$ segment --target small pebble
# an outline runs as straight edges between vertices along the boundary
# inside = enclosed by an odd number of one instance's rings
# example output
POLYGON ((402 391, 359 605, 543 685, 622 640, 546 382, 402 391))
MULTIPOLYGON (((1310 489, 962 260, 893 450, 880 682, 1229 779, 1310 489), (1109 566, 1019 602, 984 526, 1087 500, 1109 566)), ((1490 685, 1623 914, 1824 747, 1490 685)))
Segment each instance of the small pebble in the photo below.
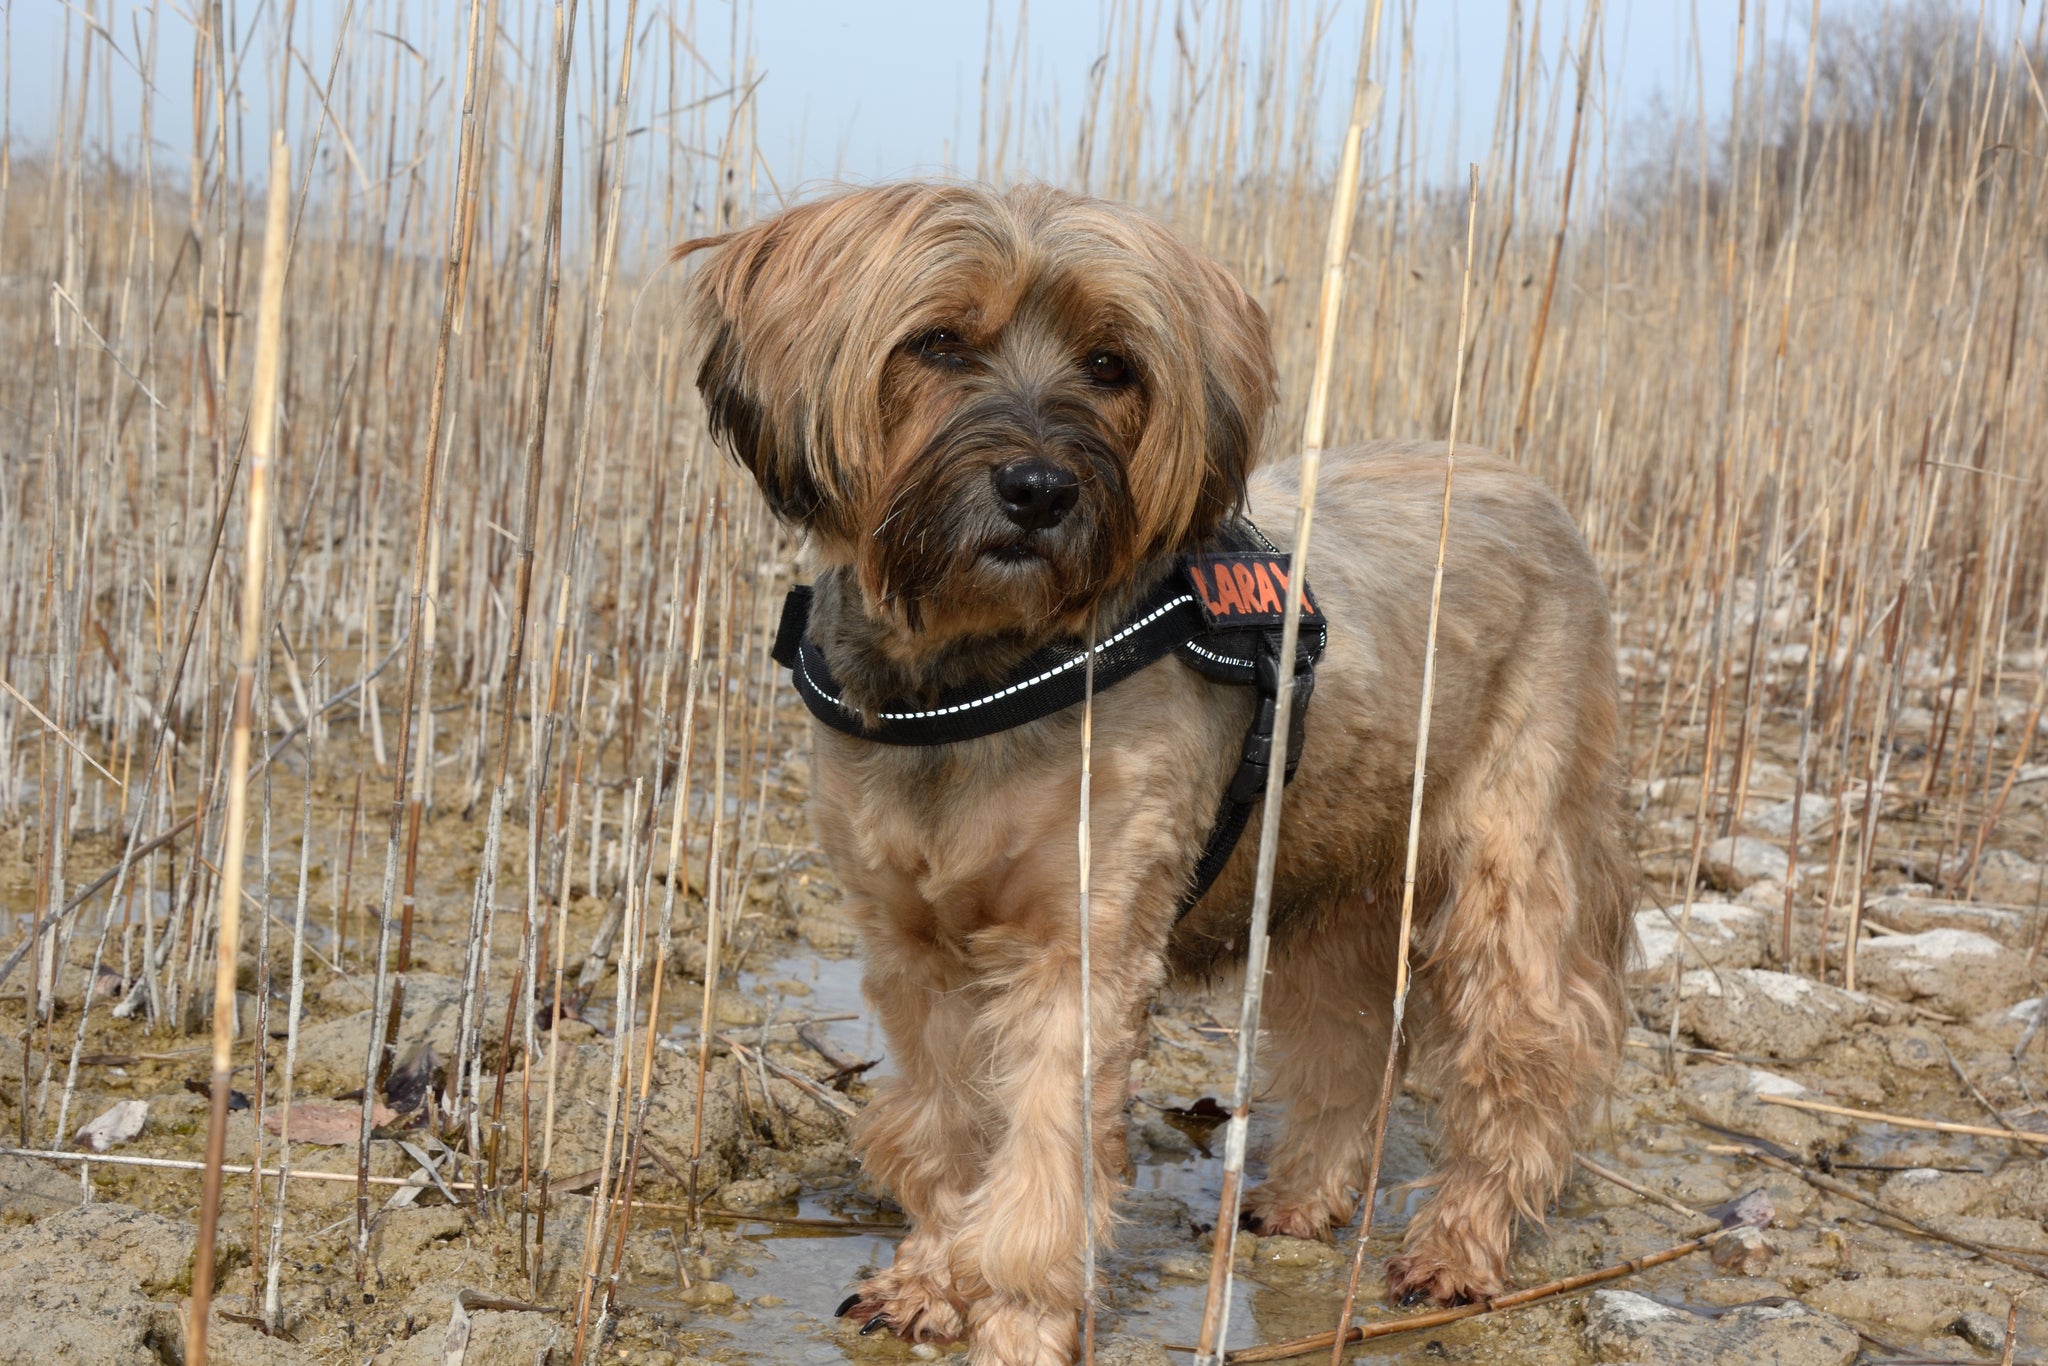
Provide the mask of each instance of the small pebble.
POLYGON ((2005 1341, 2005 1324, 1992 1315, 1981 1311, 1964 1311, 1950 1324, 1947 1331, 1981 1350, 1990 1351, 2002 1351, 2005 1341))

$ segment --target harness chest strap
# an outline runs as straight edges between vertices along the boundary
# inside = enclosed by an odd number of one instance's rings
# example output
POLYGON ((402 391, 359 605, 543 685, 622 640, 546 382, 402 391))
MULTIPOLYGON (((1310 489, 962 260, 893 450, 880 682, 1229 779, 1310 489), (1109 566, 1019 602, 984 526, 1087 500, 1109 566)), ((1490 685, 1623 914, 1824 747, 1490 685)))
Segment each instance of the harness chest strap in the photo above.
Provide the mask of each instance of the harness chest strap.
MULTIPOLYGON (((1221 549, 1189 555, 1095 649, 1095 690, 1100 693, 1170 653, 1212 680, 1255 688, 1259 698, 1238 761, 1176 914, 1176 922, 1187 914, 1220 876, 1266 787, 1274 739, 1288 559, 1247 521, 1226 533, 1221 549)), ((942 745, 984 737, 1044 718, 1084 700, 1089 648, 1079 642, 1059 642, 1034 653, 994 687, 947 693, 931 704, 888 703, 870 727, 845 703, 822 651, 807 632, 813 589, 802 584, 789 589, 773 651, 815 719, 837 731, 877 743, 904 746, 942 745)), ((1285 779, 1293 780, 1305 737, 1305 719, 1314 688, 1314 666, 1327 643, 1327 622, 1304 583, 1297 643, 1285 779)))

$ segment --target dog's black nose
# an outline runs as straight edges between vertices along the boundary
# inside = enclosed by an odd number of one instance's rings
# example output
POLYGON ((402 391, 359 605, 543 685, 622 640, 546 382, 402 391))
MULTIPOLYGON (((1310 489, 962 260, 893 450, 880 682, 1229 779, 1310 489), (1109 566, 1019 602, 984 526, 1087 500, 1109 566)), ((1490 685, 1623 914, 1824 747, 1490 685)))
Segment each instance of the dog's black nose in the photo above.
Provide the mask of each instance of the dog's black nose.
POLYGON ((992 474, 992 482, 1008 517, 1019 526, 1028 530, 1046 529, 1058 524, 1075 505, 1078 498, 1078 480, 1072 472, 1053 461, 1040 457, 1025 457, 997 467, 992 474))

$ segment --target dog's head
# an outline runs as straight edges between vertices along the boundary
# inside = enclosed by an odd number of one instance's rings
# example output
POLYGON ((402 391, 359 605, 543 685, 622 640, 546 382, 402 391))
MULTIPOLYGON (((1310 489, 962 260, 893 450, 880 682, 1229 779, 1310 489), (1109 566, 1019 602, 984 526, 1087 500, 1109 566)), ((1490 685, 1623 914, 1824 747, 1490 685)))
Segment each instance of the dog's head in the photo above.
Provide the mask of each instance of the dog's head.
POLYGON ((697 381, 714 431, 755 478, 777 516, 807 531, 824 563, 852 569, 870 610, 909 651, 980 632, 1040 636, 1079 630, 1089 611, 1150 561, 1193 545, 1240 505, 1275 387, 1266 314, 1226 272, 1135 212, 1041 186, 1003 193, 965 184, 905 183, 835 194, 721 238, 684 244, 675 254, 712 250, 688 288, 704 351, 697 381))

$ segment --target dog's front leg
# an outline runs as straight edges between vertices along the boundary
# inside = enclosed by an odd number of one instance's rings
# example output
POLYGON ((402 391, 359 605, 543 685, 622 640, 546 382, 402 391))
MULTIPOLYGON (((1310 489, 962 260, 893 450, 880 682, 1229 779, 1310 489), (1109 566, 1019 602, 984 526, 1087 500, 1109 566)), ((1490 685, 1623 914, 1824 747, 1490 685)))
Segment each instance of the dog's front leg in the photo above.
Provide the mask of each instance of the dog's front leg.
POLYGON ((953 1285, 953 1244, 966 1201, 981 1179, 985 1141, 983 1103, 972 1089, 974 1004, 960 985, 957 961, 899 920, 875 913, 854 916, 868 934, 868 955, 862 990, 885 1030, 896 1071, 861 1117, 854 1139, 867 1173, 892 1193, 912 1225, 889 1268, 863 1282, 838 1313, 861 1324, 864 1332, 886 1327, 910 1342, 951 1343, 966 1331, 964 1303, 953 1285))
POLYGON ((1104 1239, 1125 1162, 1123 1106, 1146 999, 1159 974, 1156 957, 1108 947, 1118 936, 1099 923, 1090 1002, 1093 1019, 1093 1203, 1084 1207, 1082 1183, 1080 946, 1069 924, 1060 931, 1001 925, 976 935, 979 1052, 985 1060, 984 1086, 995 1120, 982 1183, 968 1201, 954 1252, 955 1282, 970 1303, 971 1359, 978 1366, 1067 1366, 1074 1358, 1082 1297, 1084 1220, 1104 1239))

